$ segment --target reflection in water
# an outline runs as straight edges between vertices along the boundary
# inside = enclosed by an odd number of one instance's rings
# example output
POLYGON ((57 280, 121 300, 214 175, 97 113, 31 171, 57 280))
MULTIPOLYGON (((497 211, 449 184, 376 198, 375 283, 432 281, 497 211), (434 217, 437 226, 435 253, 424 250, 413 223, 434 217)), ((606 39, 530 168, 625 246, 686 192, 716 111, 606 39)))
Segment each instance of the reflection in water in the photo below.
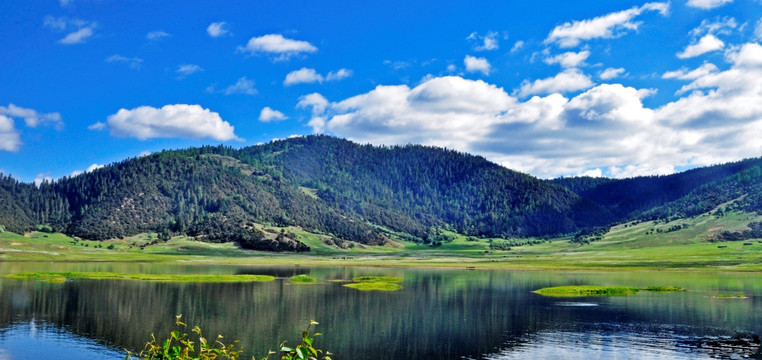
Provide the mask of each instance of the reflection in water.
MULTIPOLYGON (((212 284, 179 284, 130 281, 74 280, 59 284, 32 281, 0 280, 0 358, 16 351, 7 345, 10 337, 24 335, 20 327, 30 323, 51 325, 73 338, 79 336, 96 341, 102 352, 100 358, 119 358, 121 348, 140 349, 153 331, 159 338, 171 331, 175 315, 182 314, 188 325, 200 324, 208 338, 223 333, 226 339, 242 339, 244 348, 252 355, 262 356, 285 339, 293 343, 311 318, 321 323, 316 330, 326 334, 318 340, 318 347, 337 354, 336 359, 416 359, 609 358, 689 358, 716 356, 707 349, 711 339, 726 339, 738 333, 759 334, 762 327, 762 277, 715 274, 660 274, 657 280, 652 274, 618 274, 357 268, 255 267, 176 267, 164 265, 86 264, 0 264, 0 273, 27 271, 94 271, 187 273, 247 273, 276 275, 279 279, 269 283, 212 284), (630 296, 571 299, 547 298, 530 292, 540 287, 570 284, 603 284, 637 286, 674 285, 694 290, 686 293, 644 293, 630 296), (330 281, 363 275, 383 275, 404 277, 404 289, 396 292, 360 292, 330 281), (317 285, 289 285, 287 277, 307 273, 323 282, 317 285), (711 294, 738 290, 751 297, 745 300, 712 300, 711 294)), ((751 338, 746 354, 759 348, 751 338)))

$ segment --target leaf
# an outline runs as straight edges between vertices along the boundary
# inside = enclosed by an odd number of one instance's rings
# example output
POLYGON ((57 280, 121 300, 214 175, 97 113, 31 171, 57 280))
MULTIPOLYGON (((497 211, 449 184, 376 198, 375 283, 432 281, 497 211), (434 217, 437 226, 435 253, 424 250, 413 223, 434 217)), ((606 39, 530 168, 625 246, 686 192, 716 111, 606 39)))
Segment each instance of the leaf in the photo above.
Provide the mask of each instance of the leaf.
POLYGON ((318 325, 319 323, 313 320, 310 320, 310 325, 318 325))
POLYGON ((303 349, 297 347, 296 349, 296 353, 297 353, 300 359, 305 359, 305 355, 303 349))
POLYGON ((282 352, 289 352, 293 351, 293 349, 289 347, 283 346, 282 346, 280 350, 282 352))

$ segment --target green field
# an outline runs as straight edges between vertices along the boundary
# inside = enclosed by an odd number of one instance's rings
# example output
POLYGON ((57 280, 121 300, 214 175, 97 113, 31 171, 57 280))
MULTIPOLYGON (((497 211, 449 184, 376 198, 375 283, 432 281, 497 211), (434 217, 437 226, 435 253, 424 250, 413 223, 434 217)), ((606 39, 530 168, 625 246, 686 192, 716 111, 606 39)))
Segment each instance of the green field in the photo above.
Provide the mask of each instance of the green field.
POLYGON ((267 275, 230 275, 208 274, 153 274, 131 273, 96 272, 29 272, 25 273, 17 273, 1 276, 5 278, 24 280, 39 280, 51 282, 63 282, 70 279, 116 280, 132 280, 162 282, 213 282, 217 283, 224 282, 267 282, 275 280, 275 277, 267 275))
POLYGON ((278 232, 282 229, 295 234, 299 240, 311 247, 311 253, 277 253, 243 250, 232 243, 219 244, 200 242, 183 236, 175 237, 168 241, 147 245, 156 239, 156 234, 142 234, 127 238, 104 241, 77 240, 64 235, 37 232, 21 235, 5 232, 0 233, 0 261, 107 262, 149 262, 203 264, 292 264, 322 266, 446 267, 483 269, 487 268, 580 270, 589 269, 628 270, 735 271, 762 271, 762 242, 756 239, 738 242, 710 242, 711 236, 722 231, 742 231, 750 221, 762 221, 762 216, 752 213, 726 212, 721 216, 713 211, 695 217, 668 222, 647 222, 622 224, 615 226, 600 240, 584 245, 570 242, 571 237, 536 240, 534 245, 510 246, 509 250, 493 250, 489 244, 526 242, 527 239, 469 239, 463 235, 447 232, 454 239, 436 247, 396 239, 388 246, 371 246, 350 242, 341 247, 330 244, 329 236, 306 232, 300 228, 260 226, 263 230, 278 232), (676 225, 681 225, 681 230, 669 231, 676 225))

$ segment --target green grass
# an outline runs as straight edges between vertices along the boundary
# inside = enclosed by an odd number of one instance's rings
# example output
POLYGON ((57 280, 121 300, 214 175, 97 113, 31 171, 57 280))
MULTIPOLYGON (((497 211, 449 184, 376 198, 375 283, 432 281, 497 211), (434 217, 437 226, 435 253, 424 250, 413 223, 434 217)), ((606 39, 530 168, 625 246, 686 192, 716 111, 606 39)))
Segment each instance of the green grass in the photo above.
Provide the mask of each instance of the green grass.
POLYGON ((723 294, 722 294, 719 294, 712 296, 712 298, 721 299, 747 299, 748 297, 744 295, 723 294))
POLYGON ((685 291, 686 289, 680 287, 670 286, 650 286, 641 288, 635 287, 609 286, 575 285, 564 286, 548 287, 537 290, 533 292, 547 296, 605 296, 628 295, 635 294, 642 290, 654 292, 666 292, 685 291))
POLYGON ((686 291, 686 289, 684 288, 673 286, 649 286, 647 287, 641 288, 641 290, 653 292, 669 292, 686 291))
POLYGON ((62 282, 68 279, 85 279, 108 280, 132 280, 162 282, 203 282, 207 283, 212 282, 216 283, 229 282, 266 282, 273 281, 275 277, 267 275, 219 275, 215 274, 211 275, 187 274, 153 274, 131 273, 93 272, 27 272, 4 275, 5 278, 27 280, 39 280, 53 282, 62 282))
POLYGON ((289 280, 293 283, 300 284, 313 284, 317 282, 317 278, 313 277, 309 277, 311 276, 305 274, 301 274, 301 275, 292 276, 289 280))
MULTIPOLYGON (((718 232, 744 230, 749 222, 762 220, 762 215, 740 212, 727 212, 719 218, 715 210, 694 217, 668 222, 650 222, 621 224, 612 228, 601 240, 584 245, 569 242, 569 237, 561 237, 542 244, 513 247, 510 251, 490 250, 489 239, 468 240, 465 235, 444 231, 455 238, 435 248, 398 239, 388 246, 369 246, 350 242, 351 248, 344 249, 326 244, 331 236, 307 231, 296 227, 277 227, 261 224, 256 226, 270 235, 282 230, 295 234, 297 238, 311 248, 311 253, 273 253, 240 249, 233 243, 218 244, 201 242, 184 236, 176 236, 169 241, 146 246, 157 234, 141 234, 126 238, 101 242, 74 239, 62 234, 46 234, 37 232, 21 235, 6 232, 0 233, 0 261, 85 262, 134 262, 196 264, 272 265, 295 264, 310 266, 362 266, 496 269, 639 271, 643 270, 674 271, 762 271, 762 245, 753 239, 753 246, 743 246, 742 242, 711 243, 707 239, 718 232), (687 228, 666 233, 671 226, 686 224, 687 228)), ((395 238, 394 233, 389 230, 390 237, 395 238)), ((506 239, 491 239, 498 242, 506 239)))
POLYGON ((539 289, 533 292, 547 296, 601 296, 624 295, 636 294, 641 289, 634 287, 620 287, 600 286, 582 285, 580 286, 564 286, 548 287, 539 289))
POLYGON ((363 282, 347 284, 343 285, 343 286, 363 291, 395 291, 400 290, 404 287, 396 283, 388 282, 382 282, 377 281, 373 282, 363 282))
POLYGON ((353 278, 353 281, 358 282, 381 282, 398 283, 403 281, 403 279, 399 277, 385 276, 359 276, 361 277, 357 277, 353 278))

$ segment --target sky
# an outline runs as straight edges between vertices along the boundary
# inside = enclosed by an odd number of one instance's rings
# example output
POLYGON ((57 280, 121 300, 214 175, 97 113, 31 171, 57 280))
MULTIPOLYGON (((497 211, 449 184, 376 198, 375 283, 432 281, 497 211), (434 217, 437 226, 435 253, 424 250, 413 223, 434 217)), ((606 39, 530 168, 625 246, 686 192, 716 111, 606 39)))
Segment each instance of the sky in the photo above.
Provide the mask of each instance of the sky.
POLYGON ((542 178, 578 175, 616 177, 669 174, 696 167, 762 156, 762 0, 586 1, 285 1, 164 1, 40 0, 0 1, 0 171, 29 183, 74 176, 114 162, 167 149, 223 144, 238 148, 296 136, 321 133, 377 145, 426 144, 481 155, 495 163, 542 178))

